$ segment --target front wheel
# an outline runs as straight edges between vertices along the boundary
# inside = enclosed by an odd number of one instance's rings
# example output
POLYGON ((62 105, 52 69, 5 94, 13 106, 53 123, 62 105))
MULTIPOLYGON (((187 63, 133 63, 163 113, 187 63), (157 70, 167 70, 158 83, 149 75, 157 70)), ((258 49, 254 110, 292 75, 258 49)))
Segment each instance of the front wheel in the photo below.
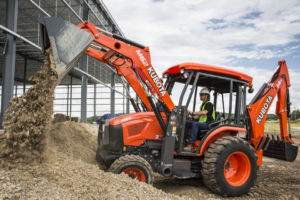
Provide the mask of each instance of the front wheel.
POLYGON ((214 192, 221 195, 226 196, 238 196, 243 194, 249 191, 249 190, 254 184, 257 174, 258 167, 257 162, 257 157, 252 146, 243 139, 232 136, 227 136, 218 139, 210 145, 207 151, 205 152, 203 161, 202 162, 202 170, 203 180, 207 187, 214 192))
POLYGON ((150 184, 154 183, 153 182, 153 172, 152 168, 148 162, 143 158, 139 156, 135 155, 125 155, 115 160, 109 169, 109 171, 118 174, 123 173, 127 174, 131 178, 139 180, 140 182, 144 182, 150 184))

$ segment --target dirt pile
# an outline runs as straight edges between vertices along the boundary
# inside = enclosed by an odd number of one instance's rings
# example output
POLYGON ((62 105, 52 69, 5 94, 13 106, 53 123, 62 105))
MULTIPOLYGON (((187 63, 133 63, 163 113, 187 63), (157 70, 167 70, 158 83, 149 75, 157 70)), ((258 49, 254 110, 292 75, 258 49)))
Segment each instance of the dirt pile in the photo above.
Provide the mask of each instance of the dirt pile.
POLYGON ((78 117, 72 117, 59 113, 55 114, 54 117, 53 122, 57 123, 57 122, 72 121, 79 122, 80 120, 80 118, 78 117))
MULTIPOLYGON (((68 195, 66 196, 59 196, 65 199, 75 199, 73 198, 82 199, 159 199, 180 199, 179 197, 171 194, 167 194, 162 191, 157 189, 150 185, 133 180, 126 175, 118 175, 106 172, 100 169, 95 159, 97 144, 97 131, 90 125, 82 123, 77 123, 68 121, 70 122, 57 123, 53 124, 49 133, 47 149, 48 154, 47 161, 43 166, 43 176, 47 177, 47 181, 51 182, 55 182, 56 187, 60 188, 60 191, 65 191, 61 195, 68 195)), ((37 170, 37 173, 40 169, 40 166, 37 170)))
POLYGON ((49 151, 47 157, 53 157, 53 154, 63 154, 67 156, 71 159, 84 161, 84 162, 96 164, 95 157, 97 146, 97 132, 94 128, 87 124, 83 123, 78 123, 70 121, 59 123, 54 123, 51 127, 47 143, 47 151, 49 151))
POLYGON ((98 165, 95 160, 95 154, 97 143, 97 131, 90 126, 86 124, 72 122, 54 123, 47 138, 47 149, 45 152, 47 155, 45 162, 22 166, 8 170, 0 169, 0 198, 14 199, 12 198, 30 199, 113 199, 187 199, 172 194, 168 194, 150 185, 133 180, 126 175, 117 175, 100 170, 98 165))
POLYGON ((5 163, 11 162, 9 163, 21 162, 26 163, 34 161, 38 161, 42 159, 42 154, 44 147, 45 136, 48 130, 52 115, 54 95, 54 91, 57 80, 57 74, 56 72, 52 54, 47 53, 42 68, 36 73, 30 79, 34 84, 27 92, 20 97, 16 97, 10 100, 11 107, 5 112, 4 133, 0 135, 0 157, 5 160, 5 163))

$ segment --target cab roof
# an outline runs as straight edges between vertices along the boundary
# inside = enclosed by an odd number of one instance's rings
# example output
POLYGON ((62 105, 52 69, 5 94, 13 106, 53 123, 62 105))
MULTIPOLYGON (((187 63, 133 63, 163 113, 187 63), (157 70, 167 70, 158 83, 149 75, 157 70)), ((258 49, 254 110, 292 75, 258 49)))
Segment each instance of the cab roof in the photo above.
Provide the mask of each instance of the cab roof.
POLYGON ((183 64, 179 64, 172 67, 163 72, 163 76, 166 74, 179 74, 181 69, 190 70, 200 71, 221 76, 237 79, 238 80, 248 82, 246 83, 252 82, 253 78, 252 77, 237 71, 231 70, 226 68, 209 65, 204 64, 192 63, 181 63, 183 64))

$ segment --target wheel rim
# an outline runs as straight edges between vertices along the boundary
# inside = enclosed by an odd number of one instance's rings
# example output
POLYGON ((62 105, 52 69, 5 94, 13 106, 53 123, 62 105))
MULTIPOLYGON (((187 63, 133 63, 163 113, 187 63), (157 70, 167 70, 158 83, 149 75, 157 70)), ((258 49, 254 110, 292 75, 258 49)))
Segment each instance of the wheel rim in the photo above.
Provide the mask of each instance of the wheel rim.
POLYGON ((136 179, 140 181, 141 182, 146 182, 146 177, 144 173, 141 169, 134 167, 130 167, 132 168, 127 168, 123 170, 123 173, 127 174, 130 177, 134 179, 136 179))
POLYGON ((230 185, 235 186, 240 186, 244 184, 248 179, 250 175, 251 170, 251 166, 250 161, 248 157, 245 153, 241 152, 235 152, 231 154, 227 157, 227 158, 224 165, 224 175, 226 180, 230 185))

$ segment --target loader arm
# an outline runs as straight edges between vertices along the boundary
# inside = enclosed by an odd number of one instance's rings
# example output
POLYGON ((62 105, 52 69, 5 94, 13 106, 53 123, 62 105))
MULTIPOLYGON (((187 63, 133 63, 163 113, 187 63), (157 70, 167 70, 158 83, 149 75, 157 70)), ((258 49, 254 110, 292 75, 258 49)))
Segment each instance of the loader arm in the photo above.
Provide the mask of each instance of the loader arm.
MULTIPOLYGON (((290 134, 288 134, 288 128, 289 108, 290 104, 288 94, 289 89, 290 85, 290 80, 287 66, 285 60, 277 62, 279 66, 268 83, 265 83, 256 95, 252 100, 248 106, 248 111, 251 123, 251 129, 250 133, 251 143, 255 148, 260 161, 264 150, 268 150, 269 142, 274 142, 274 148, 279 149, 279 144, 284 145, 288 145, 292 148, 293 141, 290 134), (278 148, 276 147, 275 142, 271 140, 273 139, 266 136, 265 137, 264 128, 267 114, 272 103, 277 95, 276 113, 279 119, 280 125, 280 138, 276 139, 276 144, 278 144, 278 148)), ((284 152, 285 155, 289 152, 284 152)), ((283 148, 285 151, 287 149, 283 148)))
MULTIPOLYGON (((123 76, 131 86, 143 103, 143 106, 148 110, 158 110, 152 106, 154 106, 152 99, 148 93, 148 89, 154 97, 158 99, 171 112, 175 107, 162 82, 151 64, 149 48, 127 39, 95 27, 91 22, 86 21, 76 26, 58 17, 42 17, 38 19, 41 26, 41 36, 42 38, 44 51, 49 48, 51 48, 53 53, 56 66, 56 70, 58 75, 58 84, 67 73, 77 64, 79 59, 84 53, 109 65, 117 70, 118 75, 123 76)), ((136 111, 139 110, 134 106, 136 111)), ((162 119, 161 116, 157 118, 162 119)))
POLYGON ((99 60, 115 68, 120 76, 124 76, 125 78, 145 105, 148 110, 152 110, 151 105, 147 97, 147 93, 143 87, 139 79, 140 78, 144 84, 150 91, 154 95, 165 104, 169 111, 172 111, 175 107, 173 103, 162 82, 151 64, 150 52, 148 47, 144 47, 128 40, 124 39, 119 36, 114 35, 107 33, 99 32, 97 28, 90 22, 86 21, 76 26, 88 32, 94 36, 94 40, 88 48, 85 53, 90 56, 99 60))

